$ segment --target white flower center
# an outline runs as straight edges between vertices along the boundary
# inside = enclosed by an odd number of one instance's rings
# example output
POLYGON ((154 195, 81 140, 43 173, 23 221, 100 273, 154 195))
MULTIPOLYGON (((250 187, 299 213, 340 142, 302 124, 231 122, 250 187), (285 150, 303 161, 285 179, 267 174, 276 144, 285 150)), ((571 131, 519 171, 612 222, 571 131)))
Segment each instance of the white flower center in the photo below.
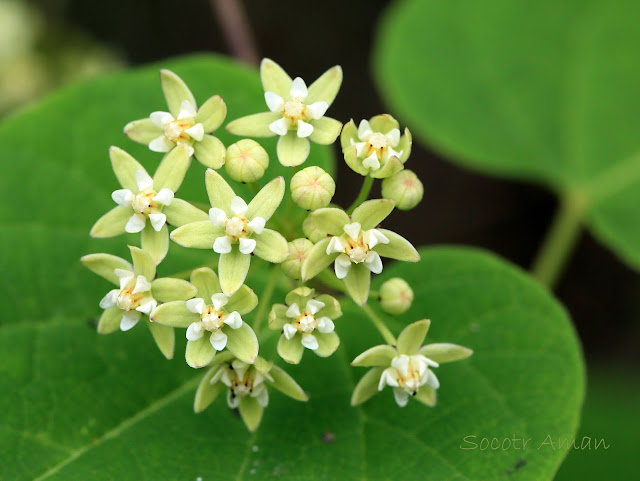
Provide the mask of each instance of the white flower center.
POLYGON ((117 307, 125 311, 135 310, 136 308, 140 306, 140 302, 144 297, 144 293, 139 293, 133 294, 133 290, 135 289, 135 286, 131 286, 131 287, 121 290, 117 297, 116 302, 117 307))
POLYGON ((147 216, 151 213, 151 211, 158 208, 158 206, 154 200, 153 202, 153 198, 156 194, 152 192, 141 192, 133 197, 131 200, 131 204, 133 208, 136 213, 141 214, 147 216))
POLYGON ((290 120, 291 124, 295 124, 298 120, 302 120, 306 119, 306 106, 303 102, 296 98, 290 100, 285 103, 282 111, 282 115, 290 120))
POLYGON ((367 253, 371 250, 370 248, 364 240, 363 236, 359 236, 357 240, 354 240, 350 238, 346 239, 347 245, 345 248, 344 253, 348 255, 352 262, 356 263, 360 263, 365 261, 367 253))
POLYGON ((214 332, 218 330, 222 327, 224 323, 223 318, 224 312, 220 311, 216 311, 213 306, 207 306, 201 315, 201 324, 202 328, 208 331, 214 332))
POLYGON ((368 142, 372 148, 378 150, 382 150, 387 147, 388 144, 386 136, 383 134, 378 132, 374 133, 369 137, 368 142))
POLYGON ((225 226, 225 233, 230 237, 237 240, 238 238, 247 236, 249 233, 249 231, 246 218, 239 216, 234 216, 226 221, 225 226))
POLYGON ((398 386, 402 388, 410 394, 416 393, 422 385, 426 384, 428 371, 429 366, 425 357, 421 355, 414 355, 412 356, 408 356, 408 362, 392 362, 392 365, 397 374, 397 378, 398 386))
POLYGON ((193 126, 193 119, 179 119, 170 122, 166 126, 164 130, 166 137, 170 140, 175 143, 189 141, 191 137, 185 130, 193 126))
POLYGON ((314 331, 318 324, 316 319, 314 315, 306 313, 302 313, 302 315, 295 320, 296 325, 298 330, 302 333, 310 333, 314 331))

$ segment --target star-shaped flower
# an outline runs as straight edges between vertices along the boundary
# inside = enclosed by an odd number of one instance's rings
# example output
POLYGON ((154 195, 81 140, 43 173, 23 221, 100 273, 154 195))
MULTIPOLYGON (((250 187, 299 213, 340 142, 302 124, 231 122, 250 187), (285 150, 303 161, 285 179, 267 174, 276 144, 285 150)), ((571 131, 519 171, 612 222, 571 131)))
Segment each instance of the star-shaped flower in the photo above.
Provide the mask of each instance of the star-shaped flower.
POLYGON ((264 59, 261 64, 261 78, 265 93, 265 101, 270 111, 243 117, 233 121, 227 125, 227 130, 236 135, 258 137, 267 137, 280 136, 277 147, 278 159, 284 166, 298 166, 307 159, 310 149, 309 141, 324 145, 332 144, 339 134, 342 126, 341 122, 323 115, 336 97, 342 81, 342 69, 336 66, 328 70, 307 88, 305 81, 299 77, 292 80, 282 68, 270 59, 264 59))
POLYGON ((109 211, 96 222, 91 231, 91 236, 99 238, 111 237, 126 233, 141 233, 141 247, 152 256, 157 265, 167 254, 169 237, 167 223, 177 226, 207 218, 207 214, 183 200, 174 198, 174 194, 181 184, 190 162, 186 147, 180 146, 165 156, 152 179, 146 171, 131 155, 116 147, 111 147, 110 156, 114 172, 123 188, 112 192, 112 200, 119 205, 109 211))
POLYGON ((101 253, 84 256, 80 261, 90 270, 118 286, 107 293, 99 304, 105 310, 98 323, 98 332, 104 334, 111 333, 119 329, 125 331, 131 329, 143 318, 147 319, 147 324, 161 352, 169 359, 173 358, 174 342, 174 328, 153 323, 147 318, 160 302, 166 302, 191 299, 196 293, 196 288, 187 281, 173 278, 156 278, 156 266, 150 255, 137 247, 129 246, 132 255, 133 265, 119 257, 101 253))
POLYGON ((351 363, 355 366, 373 367, 356 385, 351 401, 354 406, 363 403, 387 385, 392 387, 396 402, 401 408, 406 405, 410 396, 429 406, 436 406, 436 390, 441 386, 433 371, 439 364, 463 359, 468 357, 474 352, 466 347, 447 343, 438 343, 421 346, 430 325, 430 320, 422 320, 407 326, 398 337, 396 346, 380 345, 369 349, 361 354, 351 363))
POLYGON ((218 273, 223 294, 231 295, 241 287, 245 280, 250 264, 251 255, 254 254, 268 262, 277 263, 283 262, 289 253, 286 239, 280 233, 264 227, 281 202, 284 194, 285 185, 283 177, 278 177, 270 182, 260 190, 249 204, 235 194, 227 182, 216 172, 209 169, 206 174, 206 187, 212 207, 209 212, 209 219, 184 225, 172 232, 171 237, 177 243, 185 247, 211 249, 220 254, 218 273))
POLYGON ((189 156, 194 155, 198 161, 210 168, 217 169, 225 163, 225 148, 221 141, 210 134, 220 126, 226 117, 227 109, 225 104, 221 97, 217 95, 210 98, 198 109, 193 95, 185 83, 174 73, 168 70, 161 70, 160 74, 162 89, 170 112, 158 111, 154 112, 146 119, 135 120, 126 125, 124 131, 132 140, 149 146, 150 150, 158 152, 169 152, 178 145, 184 145, 187 149, 189 156))
POLYGON ((191 367, 198 368, 206 366, 213 360, 217 352, 227 348, 234 356, 247 363, 253 363, 258 353, 258 340, 252 328, 244 322, 241 316, 253 310, 258 302, 257 295, 245 284, 231 296, 223 294, 216 274, 210 268, 198 268, 191 273, 191 283, 198 289, 195 298, 185 301, 168 302, 160 306, 152 313, 151 320, 159 324, 173 327, 186 328, 187 347, 185 356, 187 362, 191 367))
POLYGON ((313 351, 319 356, 328 358, 337 348, 340 341, 338 336, 334 331, 334 325, 333 321, 342 315, 339 302, 333 297, 325 294, 315 297, 315 291, 307 287, 300 287, 288 293, 286 297, 286 304, 274 304, 269 316, 269 328, 282 331, 277 348, 279 354, 285 361, 296 364, 300 362, 305 347, 313 351))
POLYGON ((417 262, 421 257, 409 241, 389 230, 377 228, 378 224, 388 216, 393 209, 395 203, 388 199, 378 199, 364 202, 349 216, 343 210, 336 208, 319 209, 311 213, 305 222, 304 229, 310 239, 316 243, 303 264, 302 271, 302 281, 310 280, 334 261, 336 276, 344 281, 345 287, 353 299, 361 305, 366 303, 369 293, 371 272, 378 274, 383 270, 381 256, 404 261, 417 262))

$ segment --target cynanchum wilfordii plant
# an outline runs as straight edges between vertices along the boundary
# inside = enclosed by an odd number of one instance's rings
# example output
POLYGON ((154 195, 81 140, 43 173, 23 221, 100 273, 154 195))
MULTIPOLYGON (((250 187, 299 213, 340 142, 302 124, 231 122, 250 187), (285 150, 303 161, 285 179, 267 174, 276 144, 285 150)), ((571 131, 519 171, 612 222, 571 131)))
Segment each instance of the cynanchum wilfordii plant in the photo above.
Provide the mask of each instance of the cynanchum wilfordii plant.
MULTIPOLYGON (((348 294, 363 310, 388 344, 370 348, 355 359, 353 365, 374 367, 357 384, 351 402, 358 405, 389 384, 399 405, 404 407, 410 394, 432 407, 439 382, 432 371, 439 363, 466 358, 472 351, 452 344, 431 344, 420 348, 430 321, 411 323, 396 339, 368 303, 371 273, 378 274, 383 270, 381 256, 415 263, 420 255, 406 238, 378 226, 395 208, 412 209, 422 198, 423 190, 416 175, 403 169, 411 149, 411 136, 407 128, 402 136, 397 122, 388 113, 361 121, 358 128, 352 120, 344 127, 341 139, 346 164, 364 177, 360 193, 347 211, 329 205, 337 185, 331 175, 316 165, 288 174, 290 191, 286 214, 276 211, 285 198, 286 183, 284 177, 269 178, 262 188, 257 184, 269 167, 268 153, 254 140, 242 139, 227 148, 211 134, 222 124, 228 109, 220 96, 214 95, 199 108, 188 86, 173 72, 161 70, 161 85, 170 112, 156 111, 148 118, 127 123, 125 134, 153 150, 166 153, 153 177, 130 155, 114 146, 109 150, 113 169, 121 186, 111 196, 118 205, 97 221, 90 234, 99 238, 141 232, 141 248, 130 247, 133 264, 109 254, 90 254, 81 259, 88 268, 116 285, 99 303, 105 310, 97 324, 100 334, 129 329, 144 318, 161 352, 172 359, 176 328, 182 328, 187 341, 185 359, 192 368, 209 367, 196 392, 194 410, 201 413, 225 390, 229 408, 237 408, 248 429, 255 430, 269 401, 269 386, 296 400, 307 401, 306 393, 284 370, 258 355, 266 315, 269 328, 281 332, 276 352, 288 363, 300 364, 305 348, 324 358, 333 354, 341 343, 333 321, 343 315, 339 300, 321 290, 328 288, 348 294), (156 267, 166 257, 170 239, 184 247, 206 249, 217 255, 217 274, 207 265, 174 277, 156 278, 156 267), (211 206, 205 211, 174 196, 189 169, 191 155, 206 166, 205 184, 211 206), (260 298, 245 284, 253 256, 274 265, 260 298), (256 195, 247 203, 216 170, 226 164, 227 175, 235 182, 248 183, 256 195), (290 285, 284 304, 271 304, 275 286, 290 285), (383 179, 383 199, 367 200, 375 178, 383 179), (293 211, 294 205, 311 212, 303 222, 293 211)), ((260 69, 268 111, 233 120, 226 128, 232 133, 254 137, 280 136, 277 152, 281 165, 296 166, 308 159, 309 141, 327 145, 336 141, 343 124, 324 115, 343 82, 341 67, 333 67, 307 88, 302 78, 292 79, 274 62, 265 58, 260 69)), ((410 308, 414 295, 407 281, 396 278, 383 283, 376 297, 385 313, 399 316, 410 308)))

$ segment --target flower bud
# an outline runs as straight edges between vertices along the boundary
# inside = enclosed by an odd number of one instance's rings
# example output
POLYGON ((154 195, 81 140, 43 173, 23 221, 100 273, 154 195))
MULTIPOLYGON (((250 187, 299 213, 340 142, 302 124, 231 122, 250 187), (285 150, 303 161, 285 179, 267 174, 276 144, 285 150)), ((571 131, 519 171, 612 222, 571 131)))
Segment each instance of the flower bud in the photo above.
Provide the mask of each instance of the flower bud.
POLYGON ((391 278, 383 283, 379 292, 379 299, 382 309, 389 314, 396 315, 402 314, 410 308, 414 297, 413 291, 409 285, 404 279, 398 278, 391 278))
POLYGON ((335 183, 332 177, 322 169, 316 166, 311 166, 300 171, 292 177, 290 186, 294 202, 299 206, 307 210, 314 210, 328 206, 335 192, 335 183))
POLYGON ((269 164, 269 158, 267 153, 263 147, 255 141, 250 139, 243 139, 227 147, 225 168, 230 178, 236 181, 246 183, 251 183, 255 182, 263 176, 269 164))
POLYGON ((313 246, 312 242, 305 238, 300 238, 288 243, 289 251, 288 257, 283 262, 281 265, 283 272, 288 276, 294 279, 301 279, 301 272, 302 264, 306 259, 313 246))
POLYGON ((418 178, 415 173, 409 170, 405 169, 382 181, 382 196, 394 200, 396 207, 401 210, 408 210, 412 209, 422 200, 424 192, 423 184, 418 178))

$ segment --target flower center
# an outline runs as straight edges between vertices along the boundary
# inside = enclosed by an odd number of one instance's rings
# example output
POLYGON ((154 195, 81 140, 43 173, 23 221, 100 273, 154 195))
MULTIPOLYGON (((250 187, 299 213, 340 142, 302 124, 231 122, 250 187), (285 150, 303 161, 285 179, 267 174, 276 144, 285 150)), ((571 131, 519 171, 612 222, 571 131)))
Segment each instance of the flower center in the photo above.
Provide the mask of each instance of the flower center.
POLYGON ((294 98, 286 102, 281 113, 284 117, 289 119, 292 124, 295 124, 299 120, 306 119, 306 106, 303 102, 299 100, 294 98))
POLYGON ((251 378, 249 370, 247 371, 242 379, 238 376, 238 372, 234 371, 234 378, 230 386, 229 385, 233 397, 239 397, 241 398, 251 394, 253 390, 253 381, 251 378))
POLYGON ((296 326, 299 331, 306 334, 313 332, 317 325, 317 321, 314 315, 303 312, 295 321, 296 326))
POLYGON ((239 216, 234 216, 226 221, 225 226, 225 231, 226 235, 233 238, 237 240, 238 238, 243 237, 249 234, 249 231, 246 218, 239 216))
POLYGON ((208 306, 205 311, 201 315, 201 325, 205 330, 209 331, 214 332, 218 330, 222 327, 224 323, 222 318, 224 314, 222 311, 216 311, 212 306, 208 306))
POLYGON ((368 148, 366 154, 367 158, 375 152, 380 160, 383 157, 384 153, 387 149, 388 145, 387 139, 384 134, 378 132, 371 134, 367 142, 368 148))
POLYGON ((155 192, 141 192, 134 197, 131 201, 131 205, 136 213, 148 216, 152 210, 158 207, 156 203, 152 200, 155 195, 155 192))
POLYGON ((126 311, 134 310, 140 305, 140 301, 143 299, 144 295, 143 293, 139 293, 133 294, 135 286, 131 286, 131 287, 121 290, 116 300, 116 304, 119 309, 126 311))
POLYGON ((370 250, 369 246, 367 245, 362 236, 360 236, 357 240, 347 239, 347 246, 345 249, 345 254, 347 254, 354 263, 360 263, 364 261, 367 254, 370 250))
POLYGON ((191 119, 179 119, 171 122, 166 126, 164 130, 166 137, 170 140, 175 143, 184 142, 190 140, 191 138, 189 134, 184 131, 192 126, 192 122, 191 119))

